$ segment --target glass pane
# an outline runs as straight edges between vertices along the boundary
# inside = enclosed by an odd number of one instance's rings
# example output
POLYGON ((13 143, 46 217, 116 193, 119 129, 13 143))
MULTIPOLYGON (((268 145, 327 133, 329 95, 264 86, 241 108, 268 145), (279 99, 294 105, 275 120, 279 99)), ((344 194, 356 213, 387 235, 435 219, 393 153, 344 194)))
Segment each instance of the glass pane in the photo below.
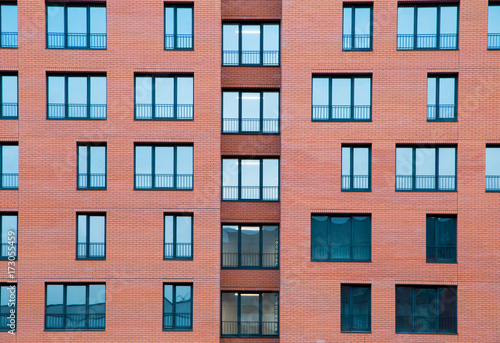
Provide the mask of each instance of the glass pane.
POLYGON ((371 103, 371 79, 369 78, 355 78, 354 81, 354 105, 370 105, 371 103))
POLYGON ((275 119, 279 118, 279 93, 277 92, 264 92, 263 95, 263 118, 271 118, 275 119))
POLYGON ((456 176, 456 160, 455 162, 456 154, 456 148, 439 148, 439 176, 456 176))
POLYGON ((343 34, 346 35, 351 34, 352 32, 352 8, 344 8, 343 11, 343 34))
POLYGON ((155 147, 155 175, 174 175, 174 147, 155 147))
MULTIPOLYGON (((265 323, 273 322, 278 323, 278 293, 262 293, 262 322, 265 323)), ((277 330, 272 330, 275 331, 277 330)), ((274 333, 276 332, 271 332, 274 333)))
POLYGON ((155 104, 163 104, 174 105, 174 77, 155 77, 155 104))
MULTIPOLYGON (((238 293, 228 293, 224 292, 221 297, 222 307, 222 322, 236 322, 238 318, 238 293)), ((224 334, 224 329, 223 332, 224 334)))
POLYGON ((79 146, 78 149, 78 172, 81 174, 85 174, 88 172, 87 159, 87 151, 88 147, 86 146, 79 146))
POLYGON ((136 77, 135 80, 135 100, 137 104, 152 104, 152 78, 150 77, 136 77))
POLYGON ((260 51, 260 43, 261 33, 259 25, 242 25, 242 51, 260 51))
MULTIPOLYGON (((2 308, 6 306, 8 307, 8 301, 10 296, 10 292, 9 287, 5 286, 0 286, 0 306, 2 306, 0 313, 4 314, 4 309, 2 308)), ((10 311, 7 308, 7 310, 6 313, 10 311)))
POLYGON ((90 7, 90 33, 105 34, 106 32, 106 8, 104 7, 90 7))
MULTIPOLYGON (((329 78, 313 78, 312 91, 312 103, 314 107, 316 105, 321 106, 329 105, 329 78)), ((350 90, 349 93, 350 95, 350 90)))
POLYGON ((260 227, 254 227, 243 226, 241 229, 241 266, 259 266, 260 238, 260 227))
MULTIPOLYGON (((238 254, 238 233, 239 229, 238 226, 223 226, 222 231, 222 254, 238 254)), ((228 257, 227 260, 229 260, 226 264, 233 265, 230 262, 234 261, 234 256, 228 257)), ((224 258, 225 263, 227 258, 224 258)))
POLYGON ((351 170, 350 166, 351 160, 350 156, 351 148, 349 147, 343 147, 342 150, 342 175, 349 175, 351 174, 351 170))
POLYGON ((369 175, 369 148, 354 148, 353 151, 353 163, 354 175, 369 175))
POLYGON ((85 303, 86 305, 86 286, 67 286, 66 291, 66 312, 69 314, 85 314, 86 312, 85 303))
POLYGON ((2 5, 1 8, 1 16, 0 20, 1 24, 1 31, 4 32, 12 32, 10 33, 18 32, 18 20, 17 5, 2 5))
MULTIPOLYGON (((247 93, 243 92, 242 95, 242 118, 247 119, 260 119, 260 93, 247 93)), ((249 126, 252 127, 251 123, 248 123, 249 126)))
POLYGON ((351 79, 347 79, 334 78, 332 81, 332 105, 351 105, 351 79))
POLYGON ((177 34, 191 34, 192 32, 193 25, 192 16, 192 11, 194 11, 190 8, 178 8, 177 11, 177 34))
POLYGON ((1 243, 5 244, 12 241, 13 240, 9 241, 9 237, 14 237, 15 237, 15 241, 13 242, 17 243, 17 216, 15 215, 4 215, 0 217, 1 219, 1 225, 2 229, 1 238, 1 243), (14 232, 13 236, 11 235, 9 236, 9 232, 14 232))
POLYGON ((355 34, 370 34, 371 24, 371 9, 369 8, 356 8, 355 11, 355 34))
POLYGON ((279 51, 279 25, 263 25, 263 47, 264 51, 279 51))
POLYGON ((2 88, 1 101, 5 103, 17 103, 18 101, 18 80, 17 76, 4 76, 0 79, 2 79, 2 88))
POLYGON ((454 105, 455 103, 455 78, 440 78, 439 81, 440 82, 439 87, 439 101, 441 105, 454 105))
POLYGON ((439 303, 439 316, 444 318, 455 317, 457 316, 457 291, 456 287, 444 287, 438 289, 439 303))
POLYGON ((89 312, 92 313, 105 313, 105 285, 97 284, 92 284, 90 285, 89 286, 89 312))
POLYGON ((237 92, 223 92, 223 118, 226 119, 237 119, 238 117, 239 110, 238 99, 239 93, 237 92))
POLYGON ((104 243, 105 241, 105 217, 103 216, 90 216, 89 220, 90 224, 90 236, 89 243, 104 243))
POLYGON ((500 176, 500 148, 493 148, 489 147, 491 148, 486 148, 486 166, 485 170, 486 172, 486 176, 500 176))
POLYGON ((397 33, 400 34, 414 34, 414 8, 410 7, 399 7, 398 10, 398 24, 397 33))
POLYGON ((60 314, 64 313, 63 304, 64 285, 47 285, 46 302, 46 314, 60 314))
POLYGON ((78 223, 78 243, 87 243, 87 216, 85 215, 78 215, 78 219, 77 217, 78 223))
POLYGON ((165 7, 165 34, 169 35, 173 35, 174 33, 174 8, 172 7, 165 7))
POLYGON ((164 216, 164 243, 174 243, 173 239, 174 233, 173 235, 174 229, 174 217, 172 216, 164 216))
POLYGON ((184 314, 191 313, 191 286, 176 286, 176 313, 179 314, 184 314))
POLYGON ((223 25, 223 50, 228 51, 235 51, 239 50, 239 29, 238 25, 223 25))
POLYGON ((396 148, 396 175, 412 175, 412 148, 396 148))
MULTIPOLYGON (((263 226, 262 235, 263 254, 266 256, 266 254, 278 254, 279 248, 279 231, 277 226, 263 226)), ((266 264, 265 261, 270 260, 263 257, 264 264, 266 264)))
POLYGON ((190 216, 178 216, 177 219, 177 243, 182 244, 188 244, 192 243, 192 217, 190 216))
POLYGON ((311 254, 313 259, 324 260, 329 258, 328 244, 329 246, 328 237, 328 220, 329 220, 327 216, 311 216, 311 254))
POLYGON ((457 32, 458 9, 454 6, 444 6, 440 8, 440 34, 456 34, 457 32))
POLYGON ((256 187, 260 186, 260 160, 241 160, 241 180, 242 186, 256 186, 256 187))
POLYGON ((417 10, 417 34, 421 35, 422 34, 437 34, 437 7, 418 7, 417 10))
POLYGON ((223 186, 238 186, 238 160, 236 159, 223 159, 223 186))
POLYGON ((50 104, 64 104, 65 102, 65 79, 64 77, 54 76, 49 76, 48 79, 48 100, 50 104))
MULTIPOLYGON (((370 316, 370 287, 351 287, 352 302, 353 301, 352 315, 357 316, 370 316)), ((361 321, 365 321, 365 318, 362 318, 361 321)))
POLYGON ((342 285, 341 288, 341 314, 346 316, 351 315, 351 311, 350 306, 351 308, 350 295, 350 291, 351 287, 350 286, 342 285))
POLYGON ((177 147, 177 174, 186 175, 186 174, 191 175, 193 174, 193 147, 177 147))
POLYGON ((95 147, 90 147, 91 155, 91 167, 90 172, 93 173, 104 174, 106 171, 106 147, 102 146, 93 146, 95 147))
MULTIPOLYGON (((428 247, 429 248, 433 248, 436 244, 435 236, 436 236, 435 228, 436 226, 436 217, 427 217, 426 220, 426 243, 428 247)), ((432 250, 431 256, 434 257, 434 250, 432 250)))
POLYGON ((500 33, 500 6, 489 6, 488 9, 488 33, 492 34, 496 33, 500 33))
POLYGON ((412 297, 413 287, 396 287, 396 316, 409 316, 413 315, 413 295, 412 297))
POLYGON ((279 186, 279 160, 275 159, 264 159, 263 162, 263 186, 279 186))
POLYGON ((64 33, 64 7, 60 6, 47 6, 47 28, 48 32, 53 33, 64 33))
POLYGON ((91 96, 91 104, 103 104, 103 105, 107 103, 106 77, 92 77, 90 78, 91 96))
POLYGON ((441 247, 454 247, 456 239, 456 220, 453 218, 438 218, 438 231, 436 236, 437 240, 437 245, 441 247))
POLYGON ((185 105, 186 104, 192 105, 194 101, 194 97, 193 92, 194 90, 193 77, 178 77, 177 80, 177 103, 181 105, 185 105))
POLYGON ((67 22, 68 28, 68 33, 87 33, 87 8, 83 7, 68 7, 67 10, 68 18, 67 22))
POLYGON ((148 146, 135 146, 135 170, 136 174, 152 174, 152 147, 148 146))
POLYGON ((248 322, 259 323, 259 294, 241 294, 240 297, 241 322, 248 322))
POLYGON ((87 77, 68 77, 68 102, 71 104, 87 104, 87 77))
POLYGON ((436 168, 435 163, 435 159, 436 149, 432 148, 417 148, 416 151, 416 176, 434 176, 436 168))
POLYGON ((17 174, 19 173, 19 159, 18 146, 10 145, 4 145, 2 148, 2 168, 1 172, 8 174, 10 173, 17 174))
POLYGON ((331 240, 331 258, 337 259, 347 259, 351 258, 350 247, 351 249, 351 218, 347 217, 331 217, 331 235, 330 233, 331 240))
POLYGON ((436 331, 436 314, 437 316, 436 306, 437 296, 435 288, 416 288, 415 291, 415 331, 422 332, 436 331))
POLYGON ((430 105, 435 105, 436 103, 436 78, 434 77, 429 77, 428 80, 427 100, 427 104, 430 105))
POLYGON ((173 286, 171 285, 164 285, 164 313, 173 313, 173 304, 174 300, 173 297, 174 295, 173 290, 173 286))

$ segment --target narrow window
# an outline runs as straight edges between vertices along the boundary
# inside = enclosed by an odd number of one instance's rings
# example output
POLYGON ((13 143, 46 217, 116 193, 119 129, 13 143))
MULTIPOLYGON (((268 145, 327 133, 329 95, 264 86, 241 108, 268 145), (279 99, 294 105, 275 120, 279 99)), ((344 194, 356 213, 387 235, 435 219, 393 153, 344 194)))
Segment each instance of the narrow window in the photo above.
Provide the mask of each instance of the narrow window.
POLYGON ((91 214, 77 214, 77 259, 105 259, 106 255, 106 219, 105 214, 101 213, 91 214))
POLYGON ((170 5, 165 5, 165 50, 180 50, 193 49, 193 7, 170 5))
POLYGON ((18 12, 16 3, 2 3, 0 6, 0 48, 18 48, 18 12))
POLYGON ((9 73, 2 73, 0 76, 0 119, 18 119, 18 77, 16 72, 15 74, 9 73))
POLYGON ((193 248, 193 215, 178 215, 164 214, 164 259, 193 259, 193 254, 192 250, 193 248))
POLYGON ((488 28, 487 43, 488 49, 500 49, 500 3, 496 2, 491 2, 488 7, 488 28))
POLYGON ((164 284, 163 313, 163 330, 169 331, 174 330, 192 330, 193 303, 192 298, 192 284, 164 284))
POLYGON ((453 121, 457 120, 457 108, 456 104, 457 100, 457 76, 429 76, 428 79, 427 106, 427 121, 453 121))
POLYGON ((438 216, 428 215, 427 218, 426 228, 427 254, 427 262, 450 263, 456 263, 457 259, 457 246, 456 248, 457 225, 456 216, 438 216))
POLYGON ((485 185, 486 191, 493 192, 500 192, 500 146, 487 146, 486 149, 485 173, 486 175, 485 185))
POLYGON ((17 327, 17 320, 18 316, 17 311, 17 284, 0 284, 0 331, 16 331, 17 327), (16 321, 12 322, 9 317, 11 318, 13 313, 16 321))
POLYGON ((90 144, 78 144, 78 189, 106 189, 106 145, 101 143, 94 143, 90 144))
POLYGON ((0 212, 0 237, 1 249, 0 260, 16 260, 18 255, 17 251, 18 235, 18 218, 17 213, 4 213, 0 212))
POLYGON ((342 285, 341 286, 341 332, 369 332, 371 329, 371 289, 370 285, 342 285))
POLYGON ((0 189, 18 189, 19 183, 19 148, 17 143, 5 143, 0 145, 0 189))
POLYGON ((353 146, 342 146, 342 174, 341 187, 343 191, 349 191, 353 190, 362 191, 369 191, 371 188, 371 147, 353 146))
POLYGON ((343 50, 372 50, 372 6, 344 5, 343 12, 343 50))

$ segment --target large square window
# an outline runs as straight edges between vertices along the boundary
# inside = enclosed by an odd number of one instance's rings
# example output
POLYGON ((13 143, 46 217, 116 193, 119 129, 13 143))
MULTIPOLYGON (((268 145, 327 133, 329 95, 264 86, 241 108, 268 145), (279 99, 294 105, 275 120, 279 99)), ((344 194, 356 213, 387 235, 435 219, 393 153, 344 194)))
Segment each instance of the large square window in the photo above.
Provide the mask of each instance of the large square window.
POLYGON ((164 214, 164 259, 172 259, 189 260, 193 258, 193 216, 189 214, 164 214))
POLYGON ((428 76, 427 107, 427 121, 453 121, 457 120, 457 86, 458 82, 456 76, 435 76, 432 75, 428 76))
POLYGON ((81 213, 77 215, 77 259, 85 259, 89 260, 98 259, 105 259, 106 255, 106 217, 104 213, 81 213))
POLYGON ((427 244, 426 248, 427 252, 427 262, 448 263, 455 263, 457 260, 457 225, 456 216, 442 216, 428 215, 426 225, 426 238, 427 244))
POLYGON ((194 27, 193 14, 193 6, 165 5, 165 50, 178 50, 193 49, 193 31, 194 27))
POLYGON ((94 143, 90 144, 78 144, 78 189, 106 189, 106 145, 102 143, 94 143))
POLYGON ((18 78, 17 73, 2 73, 0 76, 0 119, 18 119, 18 78))
POLYGON ((343 12, 343 50, 372 50, 372 7, 364 5, 344 5, 343 12))
POLYGON ((485 171, 485 185, 486 191, 491 192, 500 192, 500 146, 486 146, 485 171))
POLYGON ((18 217, 17 213, 0 212, 0 244, 1 242, 0 260, 16 260, 18 255, 17 251, 18 235, 18 217))
POLYGON ((2 3, 0 6, 0 48, 18 48, 18 11, 16 3, 2 3))
POLYGON ((341 187, 343 191, 369 191, 371 188, 371 147, 367 146, 342 146, 342 174, 341 187))
POLYGON ((192 330, 193 312, 193 303, 192 296, 193 288, 192 284, 164 284, 163 313, 163 330, 169 331, 174 330, 192 330))
POLYGON ((341 284, 341 332, 369 332, 371 329, 371 289, 370 285, 349 285, 341 284))
POLYGON ((19 148, 17 143, 4 143, 0 145, 0 189, 18 189, 19 181, 19 148))

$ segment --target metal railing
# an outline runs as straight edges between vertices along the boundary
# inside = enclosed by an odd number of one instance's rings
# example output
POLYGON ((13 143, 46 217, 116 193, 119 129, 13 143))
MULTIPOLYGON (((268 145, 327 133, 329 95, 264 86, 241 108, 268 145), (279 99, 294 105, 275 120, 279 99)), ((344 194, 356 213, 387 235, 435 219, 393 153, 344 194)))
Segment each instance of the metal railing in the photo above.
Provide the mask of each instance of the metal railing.
POLYGON ((245 118, 241 119, 235 118, 223 118, 223 132, 226 133, 279 133, 279 118, 245 118))
POLYGON ((81 49, 106 49, 107 45, 107 33, 72 33, 64 34, 66 33, 47 32, 47 48, 52 49, 78 48, 81 49))
POLYGON ((492 176, 494 175, 487 175, 485 181, 485 185, 486 191, 500 191, 500 175, 492 176))
POLYGON ((138 189, 193 189, 193 174, 139 174, 135 173, 135 188, 138 189))
POLYGON ((46 314, 45 325, 47 329, 92 329, 96 330, 99 329, 101 330, 105 329, 105 313, 88 313, 84 314, 46 314))
POLYGON ((7 103, 3 102, 5 103, 0 103, 1 108, 0 113, 0 117, 5 118, 17 118, 18 116, 18 104, 16 103, 7 103))
POLYGON ((0 189, 18 189, 19 184, 19 180, 18 173, 0 173, 1 181, 0 185, 0 189))
POLYGON ((370 331, 371 327, 371 315, 341 315, 341 331, 370 331))
POLYGON ((193 47, 193 35, 191 34, 165 34, 165 49, 169 50, 178 49, 192 49, 193 47))
POLYGON ((500 33, 488 33, 487 38, 487 48, 490 49, 500 49, 500 33))
POLYGON ((223 50, 223 65, 226 66, 252 65, 275 66, 279 66, 280 52, 279 50, 250 51, 230 50, 223 50))
POLYGON ((445 262, 456 262, 456 247, 446 246, 431 246, 427 245, 426 253, 427 255, 427 259, 428 261, 445 262))
POLYGON ((352 106, 348 105, 334 105, 330 106, 326 105, 312 105, 312 119, 320 121, 338 120, 342 120, 365 121, 371 119, 371 105, 356 105, 352 106))
POLYGON ((427 120, 430 121, 448 120, 452 120, 456 119, 456 115, 455 106, 454 104, 441 104, 437 105, 427 105, 427 120))
POLYGON ((17 253, 17 243, 2 243, 1 246, 1 253, 0 258, 5 259, 6 259, 10 256, 12 256, 17 259, 18 254, 17 253), (10 255, 9 252, 12 252, 13 250, 14 254, 10 255), (11 249, 11 251, 8 250, 11 249))
POLYGON ((16 32, 1 32, 0 35, 0 47, 3 48, 17 48, 18 46, 18 33, 16 32))
MULTIPOLYGON (((8 326, 11 322, 11 318, 9 318, 10 314, 11 313, 1 313, 0 316, 0 331, 3 331, 12 330, 10 326, 8 326)), ((8 308, 10 309, 14 309, 15 311, 15 307, 8 308)), ((17 328, 17 324, 15 327, 17 328)))
POLYGON ((107 104, 62 104, 48 103, 48 119, 99 119, 104 120, 107 116, 107 104))
POLYGON ((456 176, 441 176, 443 175, 436 176, 432 175, 428 176, 424 176, 416 175, 418 176, 404 175, 396 175, 396 190, 405 190, 409 191, 414 190, 429 190, 450 191, 454 191, 456 188, 456 176))
POLYGON ((371 49, 371 35, 369 34, 344 34, 343 37, 343 50, 369 49, 371 49))
POLYGON ((263 321, 222 321, 222 335, 233 336, 241 335, 242 336, 258 335, 267 336, 274 336, 278 335, 279 325, 277 321, 273 322, 263 321))
POLYGON ((78 176, 78 188, 81 189, 101 189, 106 188, 106 174, 104 173, 93 173, 89 174, 85 173, 79 173, 78 176))
POLYGON ((104 258, 105 256, 105 243, 78 243, 77 258, 85 259, 100 258, 104 258))
POLYGON ((278 268, 279 264, 279 255, 276 251, 276 253, 222 253, 222 267, 247 267, 270 268, 278 268))
POLYGON ((368 175, 342 175, 341 185, 341 189, 344 190, 369 190, 370 188, 370 176, 368 175))
POLYGON ((397 49, 400 50, 427 49, 441 49, 445 50, 452 49, 457 49, 458 43, 458 34, 439 34, 441 35, 434 34, 397 34, 397 49))
POLYGON ((190 243, 165 243, 164 246, 164 259, 185 258, 191 258, 192 256, 192 244, 190 243))
POLYGON ((312 253, 312 258, 316 260, 334 260, 357 261, 366 261, 370 260, 371 256, 371 246, 361 245, 345 245, 341 246, 337 245, 311 245, 312 253))
POLYGON ((192 327, 192 313, 164 313, 163 318, 163 328, 166 329, 187 329, 192 327))
POLYGON ((279 186, 222 186, 222 200, 252 200, 275 201, 279 200, 279 186))
POLYGON ((456 333, 457 329, 457 317, 429 316, 396 316, 396 332, 423 332, 427 333, 440 332, 456 333))
POLYGON ((193 104, 179 104, 175 105, 171 104, 136 104, 135 107, 136 108, 135 117, 137 119, 143 120, 162 119, 171 119, 186 120, 193 119, 193 104))

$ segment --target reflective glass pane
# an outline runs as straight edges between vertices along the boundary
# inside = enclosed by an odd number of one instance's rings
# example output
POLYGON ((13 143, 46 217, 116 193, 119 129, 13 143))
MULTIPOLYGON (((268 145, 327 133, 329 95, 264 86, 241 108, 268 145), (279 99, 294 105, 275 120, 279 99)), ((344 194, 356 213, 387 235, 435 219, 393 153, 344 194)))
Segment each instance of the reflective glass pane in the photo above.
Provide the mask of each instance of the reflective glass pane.
POLYGON ((260 43, 261 33, 259 25, 242 25, 242 51, 260 51, 260 43))
POLYGON ((152 147, 148 146, 135 146, 135 170, 137 174, 152 174, 152 147))
MULTIPOLYGON (((176 286, 176 313, 178 316, 183 314, 187 314, 191 313, 191 286, 176 286)), ((186 317, 179 316, 177 323, 176 322, 177 326, 189 326, 191 325, 184 320, 181 319, 186 317)))
POLYGON ((106 171, 106 147, 102 146, 92 146, 94 147, 90 147, 91 155, 91 162, 90 160, 91 165, 90 172, 93 173, 99 173, 104 174, 106 171))
POLYGON ((456 173, 456 148, 439 148, 439 176, 454 176, 456 173))
POLYGON ((496 33, 500 33, 500 6, 489 6, 488 9, 488 33, 492 34, 496 33))
POLYGON ((439 81, 440 82, 439 87, 439 101, 441 105, 451 105, 455 104, 455 78, 440 78, 439 81))
POLYGON ((354 81, 354 105, 370 105, 371 103, 371 79, 369 78, 355 78, 354 81))
POLYGON ((90 33, 103 34, 107 33, 106 32, 106 7, 90 7, 90 33))
POLYGON ((90 232, 89 243, 104 243, 105 241, 105 216, 90 216, 89 218, 90 228, 90 232))
POLYGON ((457 30, 458 10, 456 6, 444 6, 440 8, 440 34, 456 34, 457 30))
POLYGON ((174 33, 174 8, 172 7, 165 7, 165 34, 169 35, 173 35, 174 33))
POLYGON ((436 78, 434 77, 429 77, 428 80, 427 100, 427 104, 430 105, 436 105, 436 78))
POLYGON ((5 103, 17 103, 18 101, 18 80, 17 76, 2 76, 1 78, 2 84, 2 88, 1 101, 5 103))
POLYGON ((417 176, 434 176, 436 172, 435 159, 436 149, 432 148, 417 148, 416 151, 416 163, 415 167, 417 176))
POLYGON ((355 8, 355 34, 370 34, 371 28, 371 9, 369 8, 355 8))
POLYGON ((78 223, 78 243, 87 243, 87 216, 85 215, 78 215, 77 219, 78 223))
POLYGON ((46 300, 46 314, 60 314, 64 313, 63 303, 64 287, 63 285, 47 285, 46 300))
POLYGON ((87 7, 68 7, 67 9, 68 21, 67 19, 68 31, 69 34, 74 33, 87 33, 87 7))
POLYGON ((85 306, 86 302, 86 286, 66 286, 66 312, 69 314, 85 314, 86 312, 85 306))
POLYGON ((194 86, 193 81, 194 83, 193 77, 178 77, 177 80, 177 103, 181 105, 186 104, 192 105, 194 101, 194 86))
POLYGON ((87 77, 68 77, 68 100, 69 104, 87 104, 87 77))
POLYGON ((90 80, 91 104, 106 104, 107 99, 106 78, 107 77, 91 77, 90 80))
POLYGON ((17 5, 2 5, 1 8, 1 16, 0 20, 1 24, 1 31, 4 32, 8 32, 12 33, 14 32, 18 33, 18 20, 17 5))
POLYGON ((239 229, 238 226, 223 226, 222 233, 222 250, 223 254, 234 254, 238 253, 238 233, 239 229))
POLYGON ((264 51, 279 51, 279 25, 263 25, 263 47, 264 51))
POLYGON ((279 184, 279 160, 275 159, 264 159, 263 162, 263 186, 278 186, 279 184))
POLYGON ((238 160, 236 159, 223 159, 223 186, 238 186, 238 160))
POLYGON ((354 175, 368 175, 369 173, 369 148, 354 148, 353 151, 353 169, 354 175))
POLYGON ((486 176, 500 176, 500 148, 496 148, 490 147, 486 149, 486 166, 485 170, 486 172, 486 176))
POLYGON ((135 100, 137 104, 152 104, 152 78, 150 77, 136 77, 135 80, 135 100))
POLYGON ((241 178, 242 186, 260 186, 260 160, 241 160, 241 178))
POLYGON ((87 153, 88 147, 86 146, 79 146, 78 149, 78 168, 80 169, 77 171, 81 174, 86 174, 88 171, 87 161, 88 161, 87 153))
POLYGON ((177 243, 184 244, 188 243, 192 243, 192 217, 190 216, 178 216, 177 219, 177 243))
POLYGON ((6 244, 4 243, 12 242, 12 240, 9 241, 9 237, 15 237, 15 241, 13 242, 17 243, 17 215, 4 215, 0 217, 1 219, 1 226, 2 230, 1 237, 1 243, 6 244), (13 236, 8 234, 10 233, 8 232, 12 232, 16 233, 13 236))
POLYGON ((278 293, 262 293, 262 323, 274 322, 278 322, 278 293))
POLYGON ((164 242, 167 243, 174 243, 174 216, 164 216, 164 242))
POLYGON ((351 105, 351 79, 334 78, 332 81, 332 105, 351 105))
POLYGON ((350 162, 351 164, 351 148, 349 147, 343 147, 342 150, 342 175, 350 175, 351 173, 350 162))
POLYGON ((63 33, 65 32, 64 27, 64 7, 60 6, 47 6, 47 28, 48 32, 53 33, 63 33))
POLYGON ((260 93, 256 93, 244 92, 242 95, 242 119, 260 119, 260 93))
POLYGON ((1 172, 6 173, 12 173, 16 174, 19 173, 19 150, 18 146, 12 145, 3 145, 2 148, 2 168, 1 172))
POLYGON ((350 8, 344 8, 343 11, 343 34, 346 35, 351 34, 352 32, 352 11, 353 9, 349 7, 350 8))
MULTIPOLYGON (((329 79, 327 78, 313 78, 312 89, 312 102, 313 106, 316 105, 329 105, 329 79)), ((349 93, 350 95, 350 90, 349 93)))
POLYGON ((222 322, 237 322, 238 318, 238 293, 230 293, 224 292, 221 297, 222 309, 222 322))
POLYGON ((264 92, 263 95, 263 118, 273 118, 275 119, 279 118, 279 93, 277 92, 264 92))
POLYGON ((155 104, 165 104, 174 105, 174 77, 156 77, 154 81, 155 81, 155 104))
POLYGON ((170 175, 174 174, 174 147, 155 147, 155 175, 170 174, 170 175))
POLYGON ((223 118, 227 119, 231 119, 231 118, 235 119, 238 118, 239 108, 238 102, 239 94, 238 92, 223 92, 223 118))
POLYGON ((260 240, 260 227, 255 227, 241 226, 241 266, 259 266, 260 240))
POLYGON ((65 104, 65 78, 57 76, 48 76, 48 100, 50 104, 65 104))
POLYGON ((192 33, 193 23, 192 8, 178 8, 177 11, 177 34, 190 34, 192 33))
POLYGON ((414 8, 410 7, 399 7, 398 10, 398 24, 397 33, 400 34, 413 34, 414 32, 414 8))
POLYGON ((174 298, 173 300, 174 294, 174 290, 172 285, 164 285, 164 312, 167 313, 173 313, 173 308, 174 298))
POLYGON ((259 294, 240 294, 240 300, 241 322, 254 322, 259 323, 259 294))
POLYGON ((223 50, 226 50, 235 51, 239 50, 239 29, 238 25, 223 25, 223 50))
POLYGON ((193 174, 193 147, 177 147, 177 174, 193 174))
POLYGON ((413 155, 412 148, 396 148, 396 175, 412 175, 412 157, 413 155))
POLYGON ((417 10, 417 34, 437 34, 437 7, 418 7, 417 10))

